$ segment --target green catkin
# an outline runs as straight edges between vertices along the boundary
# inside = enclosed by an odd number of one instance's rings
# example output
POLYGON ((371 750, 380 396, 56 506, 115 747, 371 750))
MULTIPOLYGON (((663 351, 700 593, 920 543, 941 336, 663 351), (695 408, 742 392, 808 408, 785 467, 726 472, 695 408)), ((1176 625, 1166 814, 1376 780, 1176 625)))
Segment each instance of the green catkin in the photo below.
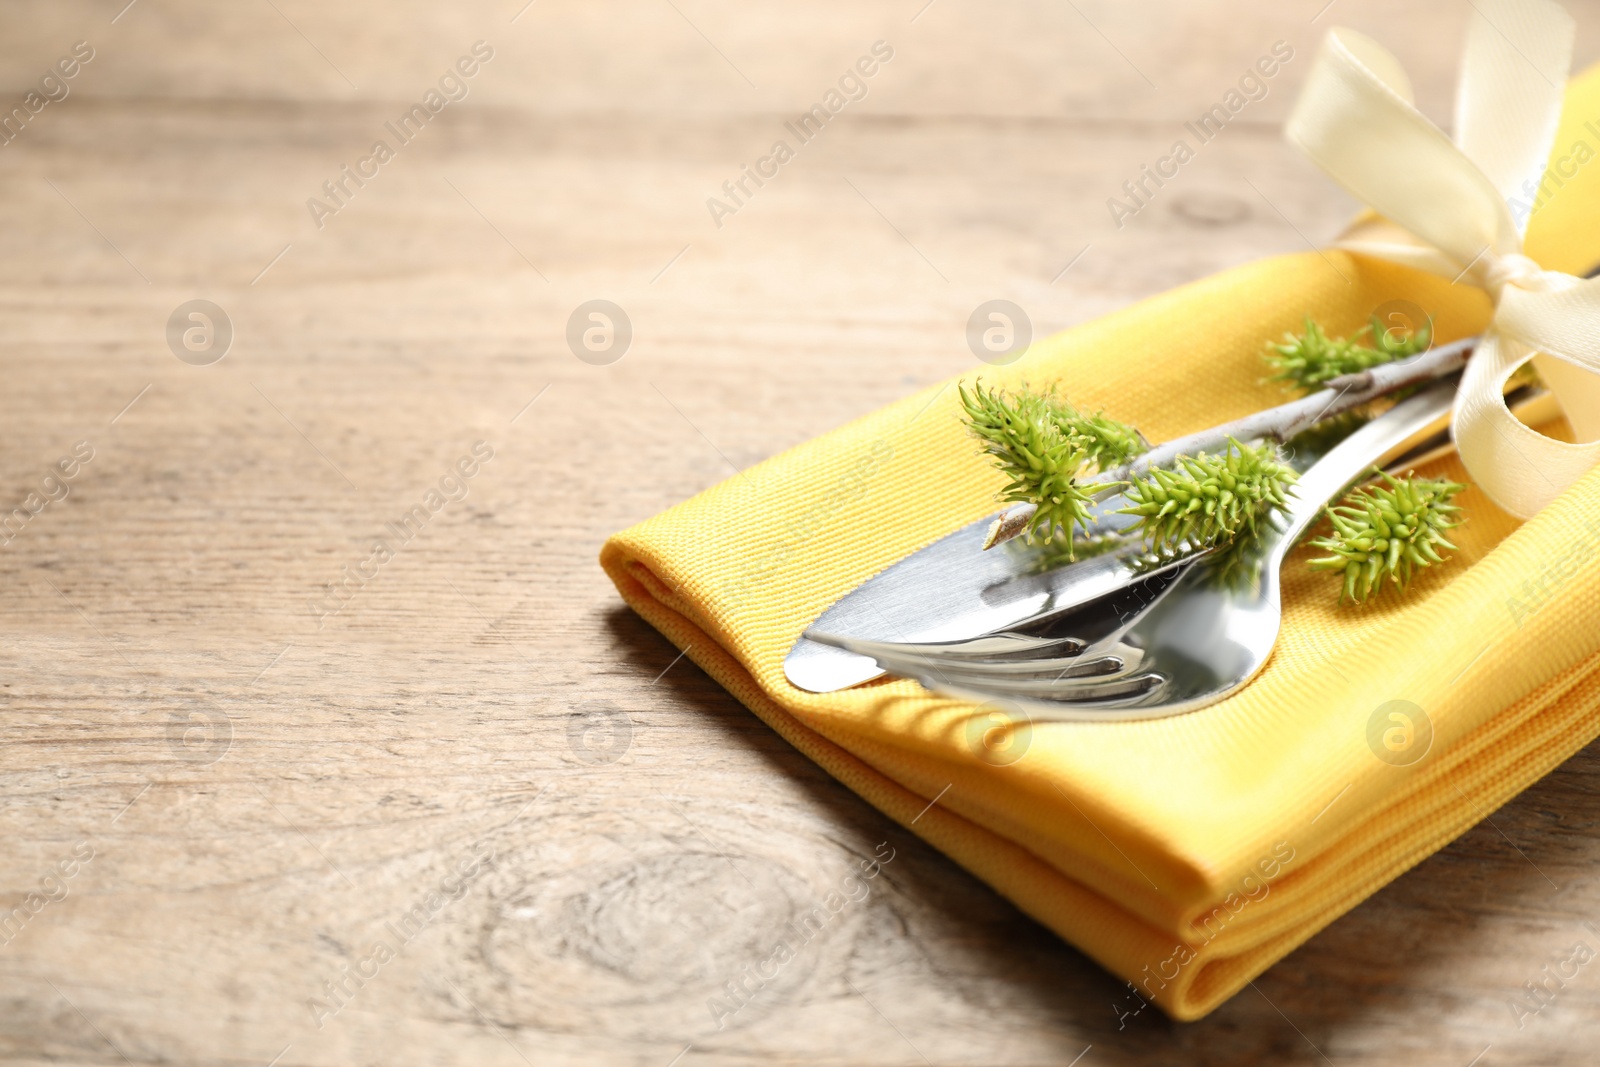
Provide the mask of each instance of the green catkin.
POLYGON ((1464 487, 1461 483, 1408 476, 1398 479, 1382 474, 1384 484, 1359 488, 1349 493, 1339 505, 1325 509, 1333 532, 1310 543, 1332 555, 1310 560, 1312 570, 1343 572, 1344 582, 1340 600, 1366 601, 1381 585, 1386 577, 1403 592, 1417 571, 1445 560, 1438 550, 1455 550, 1443 532, 1459 524, 1459 507, 1450 502, 1464 487))
POLYGON ((1009 502, 1032 502, 1037 508, 1027 530, 1030 539, 1053 540, 1058 529, 1063 534, 1069 559, 1074 558, 1072 545, 1075 528, 1088 528, 1095 496, 1116 484, 1080 481, 1094 472, 1116 466, 1149 447, 1136 430, 1101 414, 1086 415, 1053 394, 1022 392, 1011 394, 976 383, 970 392, 963 386, 959 390, 969 432, 982 443, 982 449, 1009 480, 1000 497, 1009 502))
POLYGON ((1131 505, 1120 512, 1139 517, 1134 528, 1150 542, 1153 551, 1166 552, 1186 543, 1198 546, 1219 545, 1246 531, 1254 534, 1257 520, 1267 512, 1287 507, 1287 489, 1296 479, 1292 469, 1278 461, 1276 451, 1271 445, 1246 446, 1231 438, 1222 454, 1178 457, 1171 469, 1155 468, 1134 479, 1125 494, 1131 505))
POLYGON ((1269 380, 1290 382, 1306 392, 1316 391, 1335 378, 1414 355, 1427 349, 1431 342, 1431 322, 1409 333, 1388 329, 1376 316, 1351 339, 1329 337, 1320 325, 1308 317, 1305 321, 1305 332, 1299 335, 1286 334, 1283 342, 1268 344, 1267 361, 1275 372, 1269 380), (1369 335, 1374 339, 1373 347, 1358 343, 1358 339, 1369 335))

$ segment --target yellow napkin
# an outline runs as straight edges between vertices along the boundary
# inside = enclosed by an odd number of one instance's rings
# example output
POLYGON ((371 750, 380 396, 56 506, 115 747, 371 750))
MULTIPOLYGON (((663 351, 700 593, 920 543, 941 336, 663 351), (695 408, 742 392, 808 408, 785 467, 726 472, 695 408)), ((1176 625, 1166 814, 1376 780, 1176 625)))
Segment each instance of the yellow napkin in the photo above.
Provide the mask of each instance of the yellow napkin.
MULTIPOLYGON (((1343 912, 1477 822, 1600 734, 1600 470, 1521 526, 1469 488, 1457 561, 1425 573, 1404 599, 1388 592, 1363 607, 1337 606, 1338 578, 1306 571, 1304 547, 1285 564, 1283 629, 1274 657, 1257 680, 1229 700, 1188 715, 1133 723, 1037 723, 1010 738, 1012 763, 974 742, 988 725, 970 704, 932 695, 913 682, 887 679, 826 696, 798 691, 785 680, 781 661, 804 627, 837 598, 900 557, 993 510, 999 479, 962 431, 954 385, 946 382, 770 460, 610 539, 600 560, 627 602, 782 735, 850 788, 940 849, 1181 1020, 1199 1018, 1343 912), (1397 707, 1420 729, 1403 757, 1379 758, 1397 707)), ((1161 441, 1283 401, 1283 392, 1263 382, 1262 347, 1311 315, 1336 333, 1352 333, 1386 300, 1409 299, 1434 316, 1440 342, 1478 332, 1490 308, 1481 291, 1334 251, 1282 257, 1225 272, 1038 343, 1018 365, 982 370, 992 384, 1057 382, 1077 405, 1104 409, 1161 441)), ((1586 159, 1534 213, 1527 252, 1544 266, 1583 275, 1600 260, 1600 159, 1600 70, 1572 81, 1554 156, 1586 159)), ((1466 480, 1452 456, 1427 472, 1466 480)))

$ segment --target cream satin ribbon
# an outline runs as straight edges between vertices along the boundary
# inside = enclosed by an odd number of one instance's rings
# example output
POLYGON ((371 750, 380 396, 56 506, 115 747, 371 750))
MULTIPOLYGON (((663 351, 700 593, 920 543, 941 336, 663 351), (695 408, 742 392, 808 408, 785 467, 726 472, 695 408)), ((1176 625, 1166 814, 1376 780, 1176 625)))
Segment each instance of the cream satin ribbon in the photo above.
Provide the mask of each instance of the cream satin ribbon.
POLYGON ((1380 217, 1352 225, 1335 247, 1411 266, 1486 290, 1495 306, 1493 318, 1467 368, 1456 398, 1452 429, 1459 454, 1474 480, 1497 504, 1518 517, 1529 517, 1600 462, 1600 281, 1545 270, 1522 253, 1523 230, 1507 205, 1513 195, 1530 202, 1544 175, 1560 116, 1573 36, 1572 20, 1560 6, 1548 0, 1471 0, 1473 10, 1459 84, 1454 141, 1415 108, 1409 80, 1395 56, 1369 38, 1341 27, 1328 34, 1286 128, 1287 138, 1380 217), (1503 386, 1514 370, 1537 356, 1536 368, 1558 399, 1582 445, 1555 441, 1521 424, 1503 404, 1503 386))

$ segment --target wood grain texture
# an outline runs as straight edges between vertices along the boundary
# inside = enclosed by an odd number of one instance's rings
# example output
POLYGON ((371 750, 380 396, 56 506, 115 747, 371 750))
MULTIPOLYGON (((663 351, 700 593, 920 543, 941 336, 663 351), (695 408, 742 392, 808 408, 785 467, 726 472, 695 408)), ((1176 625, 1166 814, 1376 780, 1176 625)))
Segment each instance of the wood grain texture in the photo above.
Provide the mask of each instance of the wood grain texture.
MULTIPOLYGON (((0 102, 17 100, 79 39, 96 57, 0 154, 6 254, 0 261, 0 508, 20 505, 79 440, 94 456, 0 551, 0 907, 17 909, 0 945, 0 1058, 20 1064, 956 1064, 1590 1064, 1600 1031, 1600 969, 1585 968, 1522 1026, 1509 1004, 1581 940, 1600 947, 1600 759, 1592 748, 1314 939, 1205 1021, 1178 1026, 1149 1011, 1118 1021, 1122 985, 803 760, 623 607, 593 560, 604 537, 796 443, 972 365, 963 325, 981 300, 1010 298, 1049 332, 1221 268, 1330 234, 1351 206, 1279 142, 1277 129, 1321 30, 1337 21, 1381 36, 1405 58, 1429 113, 1446 116, 1466 4, 1307 0, 851 4, 830 0, 755 9, 725 0, 424 4, 82 0, 0 6, 0 102), (1104 202, 1279 38, 1298 58, 1126 228, 1111 227, 1104 202), (869 89, 719 229, 704 205, 879 38, 896 49, 869 89), (304 206, 480 38, 496 50, 469 87, 319 230, 304 206), (720 1029, 708 1005, 882 845, 894 858, 720 1029), (318 598, 481 440, 494 456, 332 616, 319 620, 318 598), (225 359, 199 367, 175 359, 164 334, 172 310, 198 296, 224 307, 236 334, 225 359), (564 341, 572 309, 600 297, 626 308, 635 338, 619 363, 589 366, 564 341)), ((1582 62, 1600 53, 1600 4, 1573 2, 1582 62)))

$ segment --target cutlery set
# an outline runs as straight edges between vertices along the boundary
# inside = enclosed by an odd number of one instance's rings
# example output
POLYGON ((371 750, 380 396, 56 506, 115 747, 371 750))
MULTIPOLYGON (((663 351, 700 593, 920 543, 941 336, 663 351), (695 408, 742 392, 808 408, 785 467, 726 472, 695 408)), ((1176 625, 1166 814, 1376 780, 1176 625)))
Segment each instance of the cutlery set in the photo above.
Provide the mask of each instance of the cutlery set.
MULTIPOLYGON (((1180 714, 1217 702, 1248 683, 1269 660, 1281 623, 1280 569, 1289 552, 1330 503, 1376 468, 1401 472, 1451 451, 1447 427, 1461 364, 1473 345, 1470 339, 1335 382, 1320 393, 1154 448, 1111 476, 1114 480, 1177 456, 1220 447, 1230 438, 1294 443, 1283 459, 1298 472, 1286 509, 1268 513, 1255 536, 1218 547, 1185 544, 1158 556, 1127 532, 1135 518, 1117 513, 1128 501, 1116 490, 1097 501, 1089 533, 1098 550, 1075 561, 1061 559, 1060 547, 1008 539, 1026 525, 1026 504, 964 527, 894 564, 837 601, 810 625, 784 660, 789 682, 811 692, 833 692, 888 674, 909 678, 940 694, 1014 709, 1040 720, 1132 720, 1180 714), (1330 444, 1331 434, 1296 436, 1385 394, 1421 381, 1422 388, 1330 444)), ((1522 387, 1506 399, 1525 422, 1556 414, 1552 399, 1537 387, 1522 387)))

